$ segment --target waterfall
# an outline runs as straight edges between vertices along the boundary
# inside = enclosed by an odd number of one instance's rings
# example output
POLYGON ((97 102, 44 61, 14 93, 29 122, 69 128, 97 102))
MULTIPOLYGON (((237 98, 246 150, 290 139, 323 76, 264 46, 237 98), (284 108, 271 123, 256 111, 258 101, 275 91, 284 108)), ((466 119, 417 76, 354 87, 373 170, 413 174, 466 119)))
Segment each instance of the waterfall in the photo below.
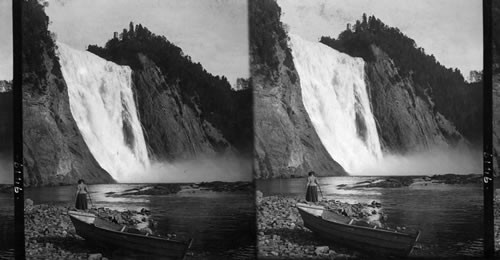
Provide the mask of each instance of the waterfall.
POLYGON ((88 148, 101 167, 105 170, 117 181, 125 179, 130 180, 132 176, 146 171, 151 166, 141 125, 138 116, 132 89, 131 70, 128 66, 121 66, 103 59, 89 52, 76 50, 62 43, 58 43, 59 56, 62 73, 67 85, 71 112, 88 148))
POLYGON ((295 35, 291 35, 290 43, 295 66, 300 78, 300 82, 302 93, 303 104, 322 143, 333 159, 339 163, 349 173, 359 174, 371 165, 375 165, 382 156, 381 146, 364 79, 364 61, 360 58, 355 58, 337 51, 321 43, 309 42, 295 35))

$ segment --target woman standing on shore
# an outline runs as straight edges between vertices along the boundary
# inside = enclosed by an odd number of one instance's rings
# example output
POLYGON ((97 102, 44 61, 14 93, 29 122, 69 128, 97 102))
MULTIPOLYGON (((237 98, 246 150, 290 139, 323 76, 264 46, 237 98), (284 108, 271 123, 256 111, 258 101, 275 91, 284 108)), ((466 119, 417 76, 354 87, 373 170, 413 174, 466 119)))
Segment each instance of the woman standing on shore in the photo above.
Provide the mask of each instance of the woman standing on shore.
POLYGON ((75 205, 76 209, 86 210, 88 208, 87 199, 88 190, 86 185, 83 179, 79 179, 78 182, 76 194, 76 203, 75 205))
POLYGON ((307 182, 306 187, 307 188, 306 193, 306 201, 313 202, 318 202, 317 185, 319 185, 317 178, 316 179, 314 171, 310 171, 308 174, 307 182))

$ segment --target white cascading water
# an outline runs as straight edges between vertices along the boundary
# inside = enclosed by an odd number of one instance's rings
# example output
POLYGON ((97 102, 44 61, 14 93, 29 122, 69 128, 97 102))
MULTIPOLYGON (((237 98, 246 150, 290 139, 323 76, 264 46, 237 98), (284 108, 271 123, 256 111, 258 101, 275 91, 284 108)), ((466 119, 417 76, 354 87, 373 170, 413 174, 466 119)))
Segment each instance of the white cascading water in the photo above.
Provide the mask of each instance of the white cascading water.
POLYGON ((150 162, 142 129, 137 113, 132 89, 131 70, 128 66, 121 66, 103 59, 89 52, 76 50, 62 43, 58 43, 59 56, 62 73, 67 85, 71 112, 82 135, 89 149, 101 167, 105 170, 116 180, 130 180, 133 175, 142 173, 149 168, 150 162))
POLYGON ((371 108, 364 77, 364 61, 360 58, 355 58, 337 51, 323 44, 307 41, 295 35, 291 35, 291 48, 295 66, 300 78, 303 102, 306 110, 318 135, 326 149, 332 157, 336 161, 350 173, 359 174, 371 165, 375 165, 382 156, 381 147, 374 117, 371 108))

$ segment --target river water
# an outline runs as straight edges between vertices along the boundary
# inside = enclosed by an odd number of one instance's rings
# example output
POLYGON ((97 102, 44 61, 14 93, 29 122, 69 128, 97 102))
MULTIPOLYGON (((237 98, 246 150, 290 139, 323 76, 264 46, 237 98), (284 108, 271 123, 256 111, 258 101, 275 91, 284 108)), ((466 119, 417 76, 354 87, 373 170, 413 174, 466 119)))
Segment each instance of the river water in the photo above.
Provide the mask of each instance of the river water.
MULTIPOLYGON (((394 226, 404 226, 422 231, 418 244, 420 248, 413 251, 412 256, 433 257, 483 256, 483 192, 481 184, 452 185, 438 185, 430 187, 412 188, 407 187, 397 188, 366 188, 345 190, 336 188, 341 184, 351 184, 374 179, 379 177, 359 177, 327 177, 319 178, 321 190, 325 198, 335 200, 352 203, 359 202, 369 203, 375 200, 382 203, 383 210, 388 216, 387 223, 394 226)), ((273 180, 257 180, 257 189, 263 192, 264 196, 275 195, 305 196, 305 179, 277 179, 273 180)))
POLYGON ((14 236, 14 202, 12 194, 0 193, 0 259, 14 259, 14 239, 12 239, 14 236))
MULTIPOLYGON (((190 237, 194 239, 191 251, 196 255, 207 254, 214 259, 240 259, 253 258, 255 254, 256 235, 255 226, 255 209, 253 192, 213 192, 181 193, 169 195, 132 195, 116 197, 110 197, 105 194, 111 192, 117 193, 130 189, 145 186, 145 184, 108 184, 106 185, 88 185, 91 192, 89 206, 100 207, 105 207, 118 210, 139 210, 143 208, 150 210, 152 217, 159 223, 156 229, 157 233, 175 233, 180 237, 190 237)), ((66 205, 74 203, 75 186, 59 186, 55 187, 29 188, 25 192, 25 198, 33 199, 35 204, 43 203, 57 205, 66 205)))

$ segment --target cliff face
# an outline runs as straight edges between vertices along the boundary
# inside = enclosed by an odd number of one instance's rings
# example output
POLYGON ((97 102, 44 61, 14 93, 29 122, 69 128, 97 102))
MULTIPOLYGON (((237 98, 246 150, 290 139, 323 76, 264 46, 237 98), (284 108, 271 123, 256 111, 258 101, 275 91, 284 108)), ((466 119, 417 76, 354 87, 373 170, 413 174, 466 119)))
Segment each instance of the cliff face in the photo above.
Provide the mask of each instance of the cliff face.
POLYGON ((208 122, 200 117, 199 111, 193 109, 189 106, 182 102, 178 85, 168 84, 160 70, 151 59, 139 53, 138 58, 141 64, 141 69, 137 69, 133 71, 134 93, 136 97, 136 102, 145 137, 151 156, 158 160, 189 159, 201 155, 208 156, 212 156, 218 153, 232 153, 232 147, 226 140, 219 131, 208 122))
POLYGON ((84 141, 70 112, 69 101, 66 83, 63 78, 55 51, 55 45, 47 30, 48 20, 41 6, 35 1, 24 1, 23 6, 23 44, 22 48, 23 54, 23 137, 24 169, 24 181, 26 186, 33 186, 68 184, 74 184, 78 179, 83 178, 89 183, 107 183, 114 182, 110 175, 101 168, 95 160, 84 141))
POLYGON ((306 176, 308 171, 313 170, 320 175, 345 175, 346 173, 342 167, 332 159, 322 144, 312 125, 309 117, 302 102, 301 90, 297 72, 294 66, 292 56, 287 45, 287 37, 279 20, 280 14, 279 8, 275 2, 270 0, 250 1, 250 25, 251 73, 252 77, 251 83, 254 93, 254 129, 255 133, 254 144, 254 169, 256 178, 268 178, 293 176, 306 176))
MULTIPOLYGON (((23 83, 23 148, 25 168, 24 173, 25 185, 36 185, 34 186, 65 184, 75 184, 79 178, 83 178, 89 183, 108 183, 113 181, 110 175, 102 169, 95 160, 84 141, 70 112, 67 89, 63 78, 47 72, 45 78, 35 78, 39 84, 23 83), (36 93, 39 86, 46 86, 46 90, 41 93, 36 93)), ((46 54, 43 65, 48 71, 52 71, 56 59, 50 59, 46 54)), ((24 72, 23 82, 27 82, 28 72, 24 72)))
POLYGON ((426 150, 433 147, 441 147, 452 146, 466 142, 462 136, 455 128, 445 117, 435 110, 434 106, 430 97, 426 94, 417 95, 415 84, 411 78, 401 77, 399 72, 391 58, 376 46, 372 44, 371 49, 376 60, 367 62, 365 66, 367 87, 368 87, 373 111, 377 124, 378 132, 385 150, 398 153, 405 153, 411 151, 419 151, 426 150))

